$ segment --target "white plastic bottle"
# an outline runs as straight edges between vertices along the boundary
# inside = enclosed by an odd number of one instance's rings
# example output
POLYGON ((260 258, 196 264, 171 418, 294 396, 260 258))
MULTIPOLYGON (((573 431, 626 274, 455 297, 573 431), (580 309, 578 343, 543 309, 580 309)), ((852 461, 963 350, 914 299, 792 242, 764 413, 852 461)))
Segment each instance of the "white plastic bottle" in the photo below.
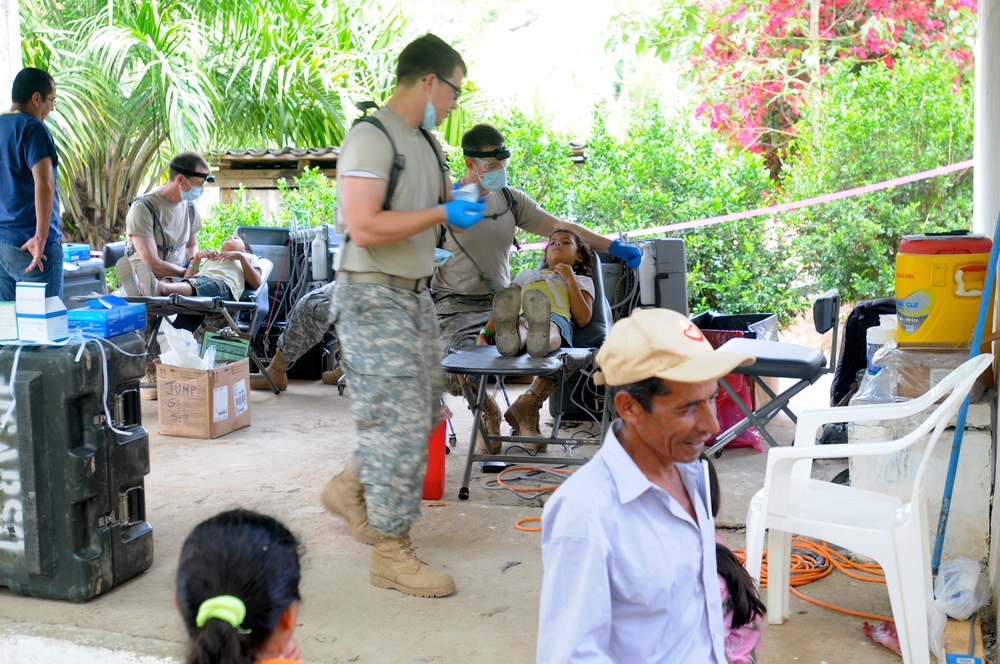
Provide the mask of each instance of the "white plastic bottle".
POLYGON ((880 325, 868 328, 866 335, 867 373, 872 377, 881 371, 882 367, 873 365, 873 358, 877 351, 883 347, 886 343, 895 342, 897 338, 896 329, 896 317, 891 315, 882 315, 880 318, 880 325))
POLYGON ((647 241, 640 244, 640 248, 642 253, 642 257, 638 272, 640 296, 640 302, 641 306, 654 306, 656 303, 656 256, 654 256, 654 243, 651 241, 647 241))
POLYGON ((325 240, 325 226, 320 226, 315 229, 315 237, 311 244, 312 278, 315 281, 326 281, 329 273, 327 244, 325 240))

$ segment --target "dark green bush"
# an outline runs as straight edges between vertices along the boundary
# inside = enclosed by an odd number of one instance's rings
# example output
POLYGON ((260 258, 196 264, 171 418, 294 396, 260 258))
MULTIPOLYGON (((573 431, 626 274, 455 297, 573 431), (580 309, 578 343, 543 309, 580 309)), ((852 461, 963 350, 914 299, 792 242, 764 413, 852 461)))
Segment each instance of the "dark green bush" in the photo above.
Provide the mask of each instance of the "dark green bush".
MULTIPOLYGON (((309 227, 325 223, 334 224, 336 205, 336 183, 319 172, 318 168, 306 168, 300 177, 294 178, 295 186, 291 186, 283 179, 278 181, 278 188, 282 195, 278 213, 283 225, 288 225, 293 218, 299 228, 309 227)), ((265 216, 261 201, 243 196, 245 190, 241 188, 236 193, 236 200, 232 203, 213 206, 211 215, 205 219, 203 227, 198 236, 199 247, 215 249, 240 226, 256 226, 265 225, 265 216)))
MULTIPOLYGON (((968 159, 972 154, 973 118, 973 86, 958 86, 959 74, 952 61, 944 59, 927 62, 914 59, 898 59, 894 71, 880 66, 864 67, 859 73, 845 67, 833 69, 823 80, 823 104, 803 112, 797 156, 785 166, 784 192, 791 201, 874 183, 968 159)), ((894 295, 894 260, 902 235, 972 227, 972 171, 961 171, 906 185, 809 207, 788 214, 783 217, 795 233, 795 248, 808 278, 815 280, 817 291, 837 286, 846 301, 894 295)))
MULTIPOLYGON (((635 119, 621 140, 608 133, 603 118, 597 115, 584 172, 574 185, 574 208, 578 221, 603 233, 633 231, 680 222, 698 220, 761 207, 767 203, 771 185, 761 158, 748 152, 721 149, 712 134, 683 109, 665 118, 656 108, 635 119)), ((772 220, 760 218, 712 225, 668 234, 686 240, 689 305, 692 311, 713 310, 724 313, 775 312, 785 319, 800 308, 801 297, 795 283, 797 276, 787 237, 776 228, 772 220)))

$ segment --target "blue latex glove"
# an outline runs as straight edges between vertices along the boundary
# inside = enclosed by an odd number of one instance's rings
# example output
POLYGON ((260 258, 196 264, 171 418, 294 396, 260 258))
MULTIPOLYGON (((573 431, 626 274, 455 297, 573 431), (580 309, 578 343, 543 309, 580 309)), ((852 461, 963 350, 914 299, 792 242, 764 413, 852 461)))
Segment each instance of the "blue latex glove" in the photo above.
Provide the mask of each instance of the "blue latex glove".
POLYGON ((637 248, 625 243, 620 240, 616 239, 611 244, 609 248, 609 253, 613 256, 625 262, 628 268, 634 269, 639 267, 642 259, 642 252, 637 248))
POLYGON ((470 202, 459 200, 452 200, 444 205, 447 223, 451 225, 464 230, 469 228, 477 223, 482 219, 485 208, 484 204, 480 202, 470 202))

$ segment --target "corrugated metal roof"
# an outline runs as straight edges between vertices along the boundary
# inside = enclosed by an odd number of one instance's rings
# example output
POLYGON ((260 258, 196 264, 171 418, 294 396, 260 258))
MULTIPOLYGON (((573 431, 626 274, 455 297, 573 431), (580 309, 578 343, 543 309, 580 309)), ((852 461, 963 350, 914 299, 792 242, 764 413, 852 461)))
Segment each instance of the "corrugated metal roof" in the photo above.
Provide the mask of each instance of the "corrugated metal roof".
POLYGON ((339 155, 339 147, 335 146, 316 148, 303 148, 291 147, 260 149, 230 149, 222 151, 214 151, 211 156, 220 161, 229 160, 308 159, 336 159, 339 155))

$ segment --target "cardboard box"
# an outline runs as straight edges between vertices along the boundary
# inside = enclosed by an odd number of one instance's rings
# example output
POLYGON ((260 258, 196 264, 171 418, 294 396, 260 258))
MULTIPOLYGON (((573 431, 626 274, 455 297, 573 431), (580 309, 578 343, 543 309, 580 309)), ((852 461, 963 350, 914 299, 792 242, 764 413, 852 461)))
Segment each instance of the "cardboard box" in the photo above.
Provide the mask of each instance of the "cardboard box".
POLYGON ((209 370, 191 369, 157 363, 157 387, 159 432, 164 435, 204 439, 214 438, 250 425, 251 417, 248 395, 249 387, 249 359, 245 359, 209 370))
POLYGON ((45 311, 40 314, 21 314, 17 308, 17 320, 18 338, 24 342, 60 342, 69 338, 67 311, 60 298, 54 296, 44 299, 45 311))
POLYGON ((0 340, 18 339, 18 333, 16 311, 14 302, 0 302, 0 340))
POLYGON ((64 262, 70 262, 86 260, 90 260, 90 245, 88 244, 62 243, 63 253, 64 262))
POLYGON ((146 328, 146 308, 144 303, 130 303, 119 297, 110 295, 86 302, 86 306, 68 311, 68 323, 71 330, 79 330, 86 336, 107 338, 146 328))
MULTIPOLYGON (((926 350, 920 351, 899 349, 893 352, 891 359, 898 372, 897 396, 908 399, 916 398, 923 395, 950 373, 970 358, 967 350, 932 351, 926 350)), ((992 372, 988 372, 979 377, 973 387, 970 400, 975 403, 982 394, 985 388, 984 376, 992 372)))

